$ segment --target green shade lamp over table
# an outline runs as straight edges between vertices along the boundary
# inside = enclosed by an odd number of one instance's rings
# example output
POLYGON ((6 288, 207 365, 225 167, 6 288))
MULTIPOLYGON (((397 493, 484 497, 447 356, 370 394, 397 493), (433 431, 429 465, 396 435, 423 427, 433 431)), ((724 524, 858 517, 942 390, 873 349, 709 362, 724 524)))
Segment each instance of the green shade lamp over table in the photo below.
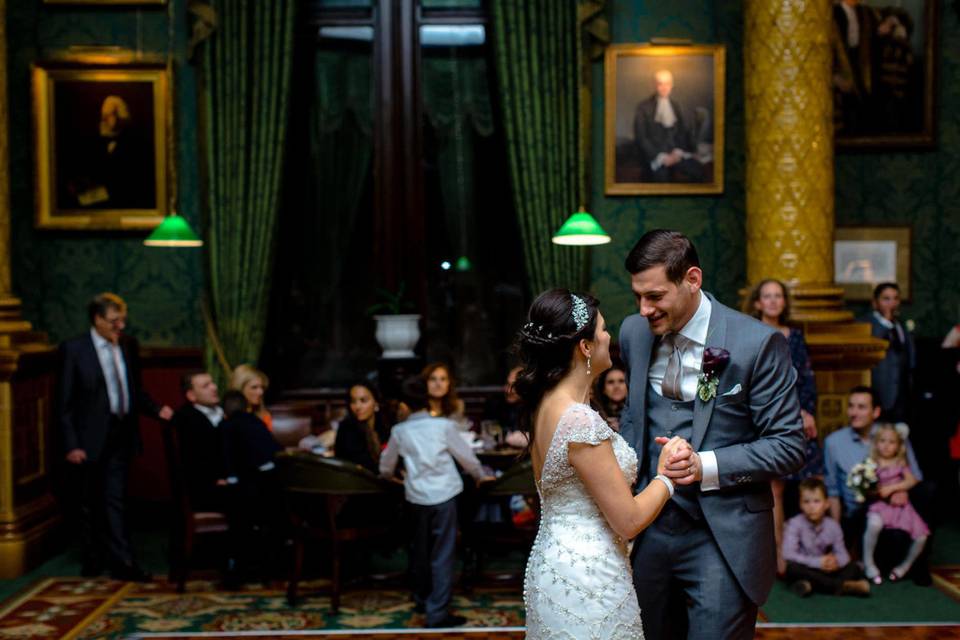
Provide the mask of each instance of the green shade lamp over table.
POLYGON ((582 205, 579 210, 568 218, 552 238, 552 242, 560 245, 583 246, 605 244, 611 242, 611 238, 600 225, 592 215, 585 211, 582 205))
POLYGON ((203 241, 196 235, 186 220, 174 212, 173 214, 165 218, 161 224, 144 240, 144 245, 152 247, 199 247, 203 245, 203 241))

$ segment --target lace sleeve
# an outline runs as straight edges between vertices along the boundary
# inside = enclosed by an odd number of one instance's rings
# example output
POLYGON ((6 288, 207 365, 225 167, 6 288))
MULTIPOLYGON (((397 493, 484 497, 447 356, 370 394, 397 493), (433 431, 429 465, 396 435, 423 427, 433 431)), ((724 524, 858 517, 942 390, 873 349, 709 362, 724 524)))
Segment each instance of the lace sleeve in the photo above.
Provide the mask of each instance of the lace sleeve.
POLYGON ((568 410, 558 426, 562 438, 566 444, 572 443, 580 443, 598 445, 602 442, 611 438, 613 433, 608 424, 589 406, 577 404, 568 410))

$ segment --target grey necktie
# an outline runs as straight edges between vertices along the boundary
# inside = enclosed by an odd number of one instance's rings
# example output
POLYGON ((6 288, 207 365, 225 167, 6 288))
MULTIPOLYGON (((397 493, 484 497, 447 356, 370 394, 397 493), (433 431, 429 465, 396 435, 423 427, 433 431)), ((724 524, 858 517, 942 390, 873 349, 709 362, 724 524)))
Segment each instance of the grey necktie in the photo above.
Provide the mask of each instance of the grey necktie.
POLYGON ((116 387, 118 400, 118 417, 123 418, 128 412, 128 401, 126 389, 122 377, 120 367, 120 357, 121 359, 120 347, 115 345, 107 345, 111 355, 111 361, 113 365, 113 376, 116 387))
POLYGON ((664 338, 664 342, 671 346, 671 351, 663 381, 661 387, 663 397, 676 400, 683 400, 682 391, 682 348, 685 339, 678 334, 669 334, 664 338))

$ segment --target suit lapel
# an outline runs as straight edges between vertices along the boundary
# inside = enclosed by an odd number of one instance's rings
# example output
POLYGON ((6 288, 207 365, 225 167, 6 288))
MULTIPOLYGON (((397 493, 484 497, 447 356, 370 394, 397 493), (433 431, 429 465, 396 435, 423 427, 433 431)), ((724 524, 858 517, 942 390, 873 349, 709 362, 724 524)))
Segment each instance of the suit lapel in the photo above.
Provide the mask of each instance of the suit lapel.
POLYGON ((642 459, 646 460, 647 432, 646 401, 649 367, 651 363, 656 340, 654 335, 648 330, 641 332, 638 342, 637 388, 636 407, 634 414, 639 422, 639 438, 635 444, 635 450, 642 455, 642 459))
MULTIPOLYGON (((706 341, 704 348, 716 347, 725 348, 726 324, 726 318, 723 308, 715 299, 704 292, 710 300, 712 306, 706 341)), ((706 430, 711 418, 715 403, 715 397, 705 402, 701 400, 698 393, 695 399, 694 414, 693 418, 692 445, 694 450, 699 450, 705 435, 706 430)))
POLYGON ((86 366, 90 368, 94 373, 98 386, 102 387, 106 394, 106 380, 92 336, 88 334, 84 343, 85 346, 83 355, 86 360, 86 366))

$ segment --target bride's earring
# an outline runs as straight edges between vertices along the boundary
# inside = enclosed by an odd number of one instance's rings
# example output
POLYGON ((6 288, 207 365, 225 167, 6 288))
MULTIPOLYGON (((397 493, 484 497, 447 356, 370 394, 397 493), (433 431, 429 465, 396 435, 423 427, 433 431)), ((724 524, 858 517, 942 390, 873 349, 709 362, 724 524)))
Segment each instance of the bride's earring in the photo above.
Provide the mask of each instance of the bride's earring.
POLYGON ((591 374, 591 357, 587 355, 586 364, 586 374, 589 375, 591 374))

